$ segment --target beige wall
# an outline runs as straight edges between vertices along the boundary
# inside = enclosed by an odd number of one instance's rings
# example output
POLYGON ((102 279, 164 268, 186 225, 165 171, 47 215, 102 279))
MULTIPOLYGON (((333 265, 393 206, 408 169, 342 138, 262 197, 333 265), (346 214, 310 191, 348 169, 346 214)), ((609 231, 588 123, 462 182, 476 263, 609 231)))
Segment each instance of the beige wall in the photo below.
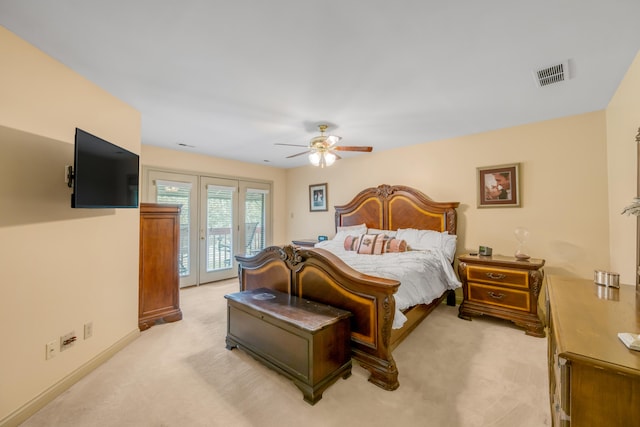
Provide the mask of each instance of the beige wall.
MULTIPOLYGON (((160 148, 143 144, 141 161, 144 166, 148 166, 171 170, 194 172, 213 177, 234 177, 246 179, 266 180, 272 182, 273 230, 273 244, 282 244, 286 242, 286 219, 284 212, 287 191, 286 184, 286 171, 282 169, 207 156, 160 148)), ((141 194, 145 194, 144 188, 141 194)))
POLYGON ((513 255, 517 245, 513 230, 522 225, 530 230, 530 256, 547 259, 547 272, 568 274, 584 277, 593 277, 593 268, 609 268, 606 150, 605 112, 601 111, 586 114, 419 145, 378 153, 364 154, 340 161, 330 168, 320 169, 308 166, 290 170, 288 174, 288 214, 291 218, 288 238, 302 238, 334 233, 334 211, 310 213, 308 207, 308 185, 328 182, 329 206, 347 203, 360 189, 381 184, 400 184, 416 187, 437 201, 460 201, 458 253, 474 249, 481 245, 491 246, 496 254, 513 255), (520 163, 522 208, 476 208, 476 167, 520 163))
POLYGON ((608 193, 609 199, 611 262, 612 271, 619 272, 623 283, 635 283, 636 259, 636 240, 637 218, 620 214, 624 207, 630 204, 638 194, 636 170, 638 164, 637 147, 635 139, 640 127, 640 54, 638 54, 607 108, 606 118, 607 122, 608 161, 609 179, 608 193))
POLYGON ((64 182, 64 166, 73 164, 73 139, 77 126, 135 152, 140 152, 140 114, 136 111, 4 29, 0 26, 0 145, 2 152, 0 159, 0 204, 0 264, 2 268, 0 288, 0 320, 3 348, 0 366, 0 424, 17 421, 24 405, 34 404, 54 386, 72 375, 117 343, 137 336, 138 254, 138 236, 139 218, 137 209, 108 209, 92 210, 70 209, 70 190, 64 182), (45 345, 74 330, 79 339, 73 347, 49 360, 45 360, 45 345), (90 340, 82 340, 83 324, 93 321, 94 333, 90 340))

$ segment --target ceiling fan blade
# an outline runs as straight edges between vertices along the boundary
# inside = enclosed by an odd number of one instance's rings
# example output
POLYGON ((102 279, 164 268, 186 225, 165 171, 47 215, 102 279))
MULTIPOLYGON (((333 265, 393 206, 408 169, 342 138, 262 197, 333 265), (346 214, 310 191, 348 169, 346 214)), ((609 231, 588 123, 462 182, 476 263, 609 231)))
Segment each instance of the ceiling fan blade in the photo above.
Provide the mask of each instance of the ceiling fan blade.
POLYGON ((337 146, 332 148, 333 150, 342 151, 350 151, 367 152, 371 152, 373 149, 373 147, 367 146, 337 146))
POLYGON ((308 147, 308 145, 293 144, 281 143, 275 143, 274 145, 288 146, 303 147, 308 147))
POLYGON ((342 138, 343 137, 332 135, 330 135, 326 137, 326 141, 330 147, 331 147, 337 144, 342 138))
POLYGON ((307 150, 307 151, 299 153, 285 157, 288 159, 289 158, 297 157, 303 155, 304 155, 311 152, 311 150, 307 150))

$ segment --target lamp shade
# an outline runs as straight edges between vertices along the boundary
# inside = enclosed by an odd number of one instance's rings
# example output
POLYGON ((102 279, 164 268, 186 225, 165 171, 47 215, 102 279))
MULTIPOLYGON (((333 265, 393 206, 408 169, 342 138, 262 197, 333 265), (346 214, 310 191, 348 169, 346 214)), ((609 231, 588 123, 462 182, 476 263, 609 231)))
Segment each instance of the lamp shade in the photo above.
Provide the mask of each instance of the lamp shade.
POLYGON ((327 151, 315 151, 309 155, 309 160, 312 165, 321 167, 322 168, 326 166, 330 166, 334 163, 336 159, 336 155, 331 152, 327 151))
POLYGON ((310 154, 309 155, 309 160, 311 164, 315 166, 319 166, 320 164, 320 162, 321 156, 319 152, 314 152, 310 154))
POLYGON ((335 154, 334 154, 330 152, 326 152, 322 154, 324 154, 324 158, 326 165, 326 166, 330 166, 335 162, 336 158, 335 154))

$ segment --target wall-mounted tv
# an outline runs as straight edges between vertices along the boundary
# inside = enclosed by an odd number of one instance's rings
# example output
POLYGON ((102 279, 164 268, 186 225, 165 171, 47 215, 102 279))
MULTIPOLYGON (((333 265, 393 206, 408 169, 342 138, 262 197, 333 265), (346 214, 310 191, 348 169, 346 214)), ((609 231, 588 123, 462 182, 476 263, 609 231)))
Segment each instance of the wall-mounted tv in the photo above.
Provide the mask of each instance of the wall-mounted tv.
POLYGON ((139 156, 129 151, 80 129, 76 128, 74 168, 72 175, 73 189, 71 204, 72 208, 138 208, 139 170, 139 156))

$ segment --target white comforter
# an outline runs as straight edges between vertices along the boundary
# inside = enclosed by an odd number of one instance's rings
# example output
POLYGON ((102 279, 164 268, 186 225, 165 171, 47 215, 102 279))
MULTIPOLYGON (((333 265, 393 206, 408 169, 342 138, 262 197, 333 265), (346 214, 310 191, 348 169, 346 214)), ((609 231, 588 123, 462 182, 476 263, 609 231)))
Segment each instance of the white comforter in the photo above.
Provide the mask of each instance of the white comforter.
POLYGON ((442 251, 438 249, 392 253, 386 253, 382 255, 365 255, 352 251, 345 251, 343 241, 329 240, 316 244, 315 246, 329 251, 336 255, 351 267, 360 272, 374 276, 398 280, 402 283, 394 297, 396 301, 396 311, 393 324, 394 329, 401 328, 407 319, 401 311, 417 304, 429 303, 440 296, 447 289, 455 289, 461 286, 450 262, 442 251))

